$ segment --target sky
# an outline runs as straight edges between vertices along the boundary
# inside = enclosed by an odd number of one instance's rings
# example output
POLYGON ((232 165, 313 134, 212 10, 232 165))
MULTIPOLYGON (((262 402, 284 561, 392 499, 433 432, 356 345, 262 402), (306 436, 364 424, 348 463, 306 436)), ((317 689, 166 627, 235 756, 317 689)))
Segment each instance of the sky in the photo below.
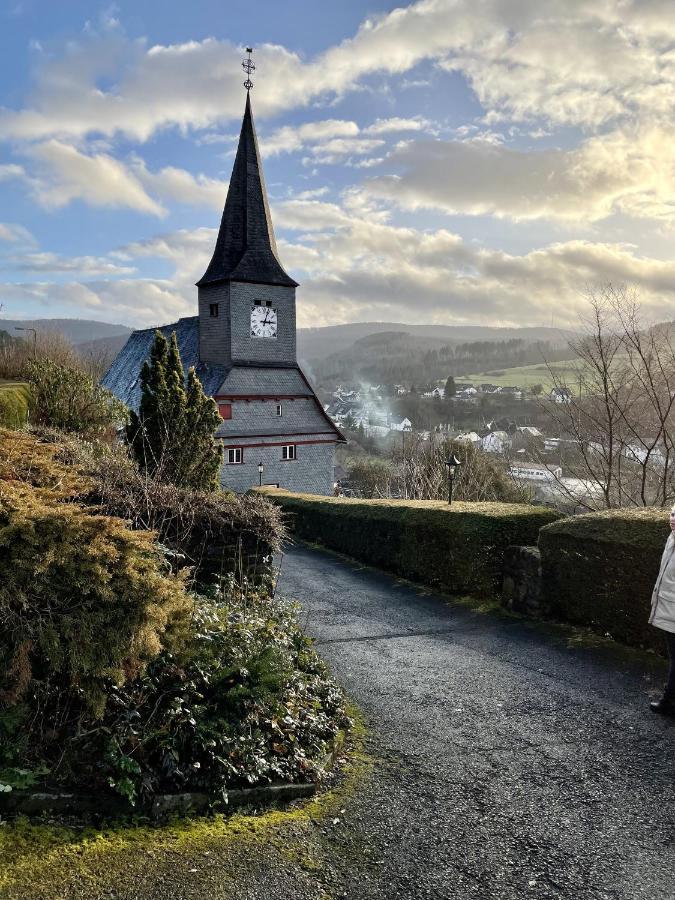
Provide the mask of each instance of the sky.
POLYGON ((390 2, 281 0, 123 0, 113 5, 82 0, 0 0, 0 318, 78 317, 145 327, 196 314, 197 282, 211 258, 245 103, 243 62, 246 45, 255 47, 252 102, 281 260, 298 282, 298 325, 306 327, 357 321, 574 327, 585 313, 588 293, 609 282, 634 286, 649 320, 675 319, 675 4, 670 0, 421 0, 401 6, 390 2))

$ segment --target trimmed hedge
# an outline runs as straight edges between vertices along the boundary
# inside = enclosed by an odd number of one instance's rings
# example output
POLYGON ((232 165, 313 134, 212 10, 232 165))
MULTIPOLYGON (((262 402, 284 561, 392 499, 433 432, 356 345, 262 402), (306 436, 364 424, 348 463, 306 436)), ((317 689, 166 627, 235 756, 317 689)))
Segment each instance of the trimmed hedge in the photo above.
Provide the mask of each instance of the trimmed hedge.
POLYGON ((491 502, 456 502, 450 507, 442 501, 412 501, 335 498, 291 493, 276 489, 262 489, 264 494, 282 507, 288 515, 290 528, 297 537, 326 546, 357 559, 414 580, 439 587, 450 593, 492 596, 500 590, 504 551, 510 544, 535 544, 540 528, 558 519, 560 514, 548 509, 526 505, 491 502))
POLYGON ((626 644, 656 649, 663 653, 663 638, 659 631, 648 624, 652 592, 659 569, 660 560, 669 531, 668 510, 641 507, 641 509, 616 509, 563 519, 542 529, 539 539, 542 560, 543 594, 550 606, 550 614, 556 618, 587 626, 626 644))
POLYGON ((28 418, 30 395, 29 385, 21 382, 10 382, 0 381, 0 426, 6 426, 12 428, 22 428, 26 423, 28 418))

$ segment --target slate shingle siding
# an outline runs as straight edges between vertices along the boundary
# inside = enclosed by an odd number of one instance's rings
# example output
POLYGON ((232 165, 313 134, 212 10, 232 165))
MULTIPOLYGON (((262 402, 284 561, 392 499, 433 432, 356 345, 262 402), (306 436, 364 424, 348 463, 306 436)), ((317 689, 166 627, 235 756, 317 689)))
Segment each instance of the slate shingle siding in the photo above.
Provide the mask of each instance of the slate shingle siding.
POLYGON ((296 362, 296 334, 295 289, 278 286, 232 282, 230 286, 232 353, 232 360, 275 362, 285 364, 292 364, 296 362), (250 337, 250 322, 251 308, 257 300, 270 300, 277 312, 277 338, 262 338, 250 337))
POLYGON ((219 396, 241 396, 255 394, 267 396, 288 395, 302 395, 314 398, 312 390, 302 376, 298 367, 278 368, 261 367, 252 365, 233 367, 227 374, 218 391, 219 396))
POLYGON ((334 431, 321 412, 314 398, 301 398, 292 400, 282 400, 282 417, 277 417, 276 412, 277 403, 273 400, 234 401, 232 405, 232 418, 223 422, 217 433, 220 436, 248 434, 315 434, 326 433, 335 438, 334 431))
POLYGON ((185 317, 172 324, 132 332, 124 346, 115 359, 102 380, 102 384, 130 408, 137 412, 140 401, 140 373, 143 363, 149 358, 156 331, 160 330, 169 341, 172 331, 176 333, 181 358, 186 374, 190 367, 194 366, 205 392, 209 395, 215 394, 227 375, 227 370, 224 366, 210 364, 199 360, 199 316, 185 317))
POLYGON ((230 285, 225 283, 207 285, 198 288, 198 293, 200 348, 200 358, 206 362, 227 367, 231 366, 231 355, 230 351, 231 339, 230 306, 230 285), (219 315, 215 317, 210 316, 210 306, 217 302, 219 315))
MULTIPOLYGON (((236 446, 243 447, 243 463, 230 465, 225 463, 221 470, 221 485, 240 494, 259 484, 258 463, 264 462, 263 484, 277 484, 282 488, 292 491, 329 495, 333 494, 334 441, 323 444, 297 444, 296 449, 297 459, 286 461, 282 460, 282 446, 247 447, 245 441, 236 441, 236 446)), ((308 440, 307 435, 300 434, 288 438, 288 444, 293 443, 293 437, 299 441, 308 440)))

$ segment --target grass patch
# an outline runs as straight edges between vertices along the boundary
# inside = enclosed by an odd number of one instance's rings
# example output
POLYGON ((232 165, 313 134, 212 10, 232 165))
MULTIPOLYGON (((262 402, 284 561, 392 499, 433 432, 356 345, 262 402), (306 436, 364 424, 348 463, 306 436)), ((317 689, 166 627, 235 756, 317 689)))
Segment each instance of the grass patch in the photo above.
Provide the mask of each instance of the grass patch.
POLYGON ((12 428, 22 428, 27 422, 31 397, 29 385, 23 382, 15 381, 0 380, 0 426, 6 426, 12 428))
MULTIPOLYGON (((553 384, 547 365, 542 363, 532 365, 516 367, 492 372, 485 372, 457 377, 455 381, 458 385, 469 383, 476 385, 483 383, 493 384, 499 386, 518 386, 524 388, 529 388, 536 384, 542 384, 545 390, 549 390, 553 384)), ((551 369, 559 381, 568 382, 572 390, 578 381, 578 372, 581 362, 577 359, 570 359, 557 362, 551 364, 551 369)))

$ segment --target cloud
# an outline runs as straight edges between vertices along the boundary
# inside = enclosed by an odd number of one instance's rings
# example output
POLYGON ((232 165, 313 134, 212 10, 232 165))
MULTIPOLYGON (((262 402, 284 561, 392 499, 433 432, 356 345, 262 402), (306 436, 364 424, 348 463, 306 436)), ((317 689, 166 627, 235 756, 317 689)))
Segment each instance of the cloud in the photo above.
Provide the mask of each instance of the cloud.
POLYGON ((166 167, 155 173, 148 170, 144 161, 136 156, 132 164, 134 174, 150 194, 164 201, 174 201, 188 206, 223 209, 229 183, 198 174, 194 175, 183 169, 175 167, 166 167))
MULTIPOLYGON (((84 256, 80 257, 69 257, 49 252, 38 252, 21 255, 15 255, 2 257, 1 268, 15 271, 37 273, 76 273, 82 277, 129 275, 134 274, 136 269, 129 266, 123 266, 105 257, 84 256)), ((0 226, 0 238, 2 235, 2 226, 0 226)))
POLYGON ((274 156, 278 154, 294 152, 302 149, 309 145, 315 145, 333 138, 345 138, 354 137, 359 134, 359 127, 355 122, 351 121, 329 119, 306 123, 299 126, 284 126, 267 137, 261 139, 261 151, 264 157, 274 156))
POLYGON ((504 145, 474 139, 463 141, 417 140, 400 145, 387 159, 388 165, 399 170, 397 174, 380 176, 367 182, 365 189, 371 196, 385 199, 407 209, 434 208, 448 213, 487 214, 516 220, 549 219, 570 222, 595 222, 618 212, 636 217, 675 220, 675 202, 671 191, 675 176, 675 128, 655 127, 643 131, 623 130, 588 139, 578 147, 568 150, 516 150, 504 145))
POLYGON ((13 223, 0 223, 0 241, 3 241, 14 244, 18 243, 28 245, 35 245, 35 239, 31 233, 24 226, 13 223))
POLYGON ((222 209, 227 192, 228 183, 199 174, 194 175, 184 169, 168 166, 156 172, 149 170, 144 160, 136 154, 126 162, 104 152, 87 151, 55 139, 25 147, 23 152, 34 164, 35 172, 29 175, 22 166, 11 166, 10 177, 18 177, 28 185, 33 199, 42 206, 51 209, 61 209, 77 199, 98 208, 124 208, 162 218, 167 212, 166 203, 174 202, 195 207, 222 209))
POLYGON ((60 315, 67 310, 74 316, 81 317, 85 313, 103 317, 105 321, 119 321, 139 325, 147 325, 168 323, 184 315, 193 313, 192 306, 176 291, 171 283, 161 280, 121 279, 113 281, 70 282, 58 284, 52 282, 2 283, 3 298, 21 309, 25 309, 27 305, 44 309, 47 316, 57 310, 60 315))
MULTIPOLYGON (((483 0, 421 0, 364 21, 354 36, 307 60, 279 45, 264 44, 256 49, 255 106, 260 117, 307 105, 324 96, 340 96, 374 73, 403 76, 424 60, 435 60, 441 67, 462 73, 476 93, 489 118, 544 119, 555 123, 597 127, 612 120, 638 119, 644 112, 664 119, 672 117, 675 104, 675 59, 671 51, 675 29, 675 10, 662 0, 624 0, 620 3, 591 0, 483 0)), ((24 108, 0 112, 0 132, 13 139, 80 138, 95 133, 110 135, 121 133, 144 142, 161 128, 203 129, 240 117, 242 105, 240 62, 243 48, 212 38, 169 45, 154 45, 127 37, 114 19, 95 30, 91 28, 60 50, 42 54, 32 97, 24 108)))
POLYGON ((394 117, 383 119, 378 119, 369 126, 363 130, 363 134, 374 135, 379 135, 392 133, 423 130, 430 131, 433 127, 433 123, 428 120, 421 117, 408 118, 394 117))
POLYGON ((16 164, 0 164, 0 182, 12 179, 23 179, 25 176, 24 168, 16 164))
POLYGON ((149 196, 139 179, 120 161, 105 153, 89 155, 62 141, 53 139, 26 149, 26 153, 37 163, 40 175, 33 187, 33 193, 37 202, 48 208, 62 208, 77 199, 96 207, 127 208, 161 217, 166 214, 165 208, 149 196))
MULTIPOLYGON (((276 221, 289 235, 278 241, 283 261, 301 283, 298 293, 298 313, 300 326, 316 326, 340 322, 390 320, 465 324, 538 325, 549 321, 552 308, 560 327, 573 326, 585 309, 584 289, 609 281, 634 285, 641 294, 646 315, 654 321, 670 319, 675 298, 675 263, 639 255, 631 245, 577 240, 555 242, 518 254, 478 246, 445 229, 421 231, 365 216, 356 198, 352 208, 315 200, 282 202, 272 211, 276 221)), ((38 283, 2 284, 2 295, 8 300, 79 311, 105 312, 106 318, 146 327, 195 313, 197 294, 194 282, 203 274, 215 244, 215 228, 171 232, 128 244, 104 258, 131 267, 137 259, 162 259, 175 270, 170 278, 154 279, 121 277, 104 280, 88 277, 63 284, 38 283)))

